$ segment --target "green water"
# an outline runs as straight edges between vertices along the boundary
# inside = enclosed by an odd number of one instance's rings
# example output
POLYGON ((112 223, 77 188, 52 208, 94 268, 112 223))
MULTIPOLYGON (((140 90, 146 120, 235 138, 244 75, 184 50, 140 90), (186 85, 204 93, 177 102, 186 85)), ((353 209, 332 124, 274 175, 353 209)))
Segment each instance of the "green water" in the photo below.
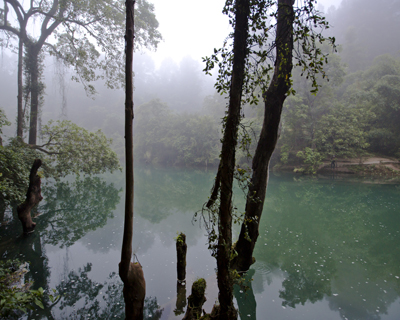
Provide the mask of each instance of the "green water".
MULTIPOLYGON (((261 222, 259 239, 255 251, 256 262, 246 276, 254 281, 244 282, 246 288, 235 287, 235 302, 243 319, 375 319, 398 319, 400 314, 400 184, 375 184, 333 179, 304 179, 300 181, 291 175, 271 176, 265 208, 261 222)), ((122 238, 124 206, 123 173, 96 178, 73 179, 57 184, 49 184, 43 191, 44 200, 40 205, 36 231, 27 237, 21 236, 22 227, 8 215, 9 223, 0 228, 0 253, 2 259, 17 257, 30 262, 29 279, 36 281, 34 286, 57 290, 62 296, 55 304, 45 301, 46 310, 37 309, 20 319, 123 319, 122 285, 117 274, 122 238)), ((175 237, 177 232, 186 232, 188 247, 186 288, 180 288, 181 297, 190 294, 191 283, 199 277, 204 277, 207 281, 205 310, 209 312, 217 297, 215 270, 216 263, 207 249, 205 229, 192 221, 193 215, 207 199, 214 177, 214 171, 142 167, 135 170, 135 222, 134 251, 144 270, 147 287, 145 309, 146 319, 181 319, 186 306, 177 298, 175 237)), ((239 209, 243 208, 244 196, 238 191, 235 201, 239 209)))

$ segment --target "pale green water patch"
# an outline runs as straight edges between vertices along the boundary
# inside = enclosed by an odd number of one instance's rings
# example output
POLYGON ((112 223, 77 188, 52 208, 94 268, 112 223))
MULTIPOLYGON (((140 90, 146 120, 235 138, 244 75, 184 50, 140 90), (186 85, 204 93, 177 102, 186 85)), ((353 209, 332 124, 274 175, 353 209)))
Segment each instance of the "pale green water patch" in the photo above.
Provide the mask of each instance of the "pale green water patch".
MULTIPOLYGON (((242 319, 398 319, 400 280, 400 264, 398 250, 400 246, 400 193, 399 185, 368 184, 333 180, 314 180, 296 181, 292 175, 275 176, 271 174, 265 207, 260 228, 260 235, 255 251, 256 261, 247 275, 254 281, 247 283, 248 289, 235 288, 235 297, 242 319)), ((122 285, 117 274, 122 238, 124 206, 123 173, 55 185, 43 191, 44 200, 39 209, 42 214, 37 219, 37 230, 30 237, 21 237, 22 228, 17 221, 1 228, 0 252, 2 259, 16 257, 30 261, 30 277, 35 280, 35 287, 54 288, 63 294, 61 300, 53 306, 48 300, 45 310, 38 310, 20 319, 123 319, 122 285)), ((135 170, 135 222, 134 251, 143 267, 147 285, 146 315, 148 319, 182 319, 176 304, 176 255, 174 238, 177 232, 186 232, 188 245, 187 266, 187 296, 194 280, 203 276, 207 281, 207 303, 204 308, 209 312, 217 296, 214 260, 207 249, 205 230, 192 222, 193 215, 208 198, 214 176, 214 171, 142 167, 135 170)), ((239 210, 243 210, 244 201, 242 193, 238 193, 235 198, 239 210)))

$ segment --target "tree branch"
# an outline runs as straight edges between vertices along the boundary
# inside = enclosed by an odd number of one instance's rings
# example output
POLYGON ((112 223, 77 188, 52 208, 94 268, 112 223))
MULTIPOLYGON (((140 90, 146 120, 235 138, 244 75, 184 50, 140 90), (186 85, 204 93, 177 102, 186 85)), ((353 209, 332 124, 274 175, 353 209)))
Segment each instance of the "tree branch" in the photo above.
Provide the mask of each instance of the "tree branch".
POLYGON ((46 150, 39 146, 35 145, 30 145, 28 146, 32 149, 38 150, 42 152, 47 154, 48 155, 59 155, 64 153, 58 152, 51 152, 46 150))

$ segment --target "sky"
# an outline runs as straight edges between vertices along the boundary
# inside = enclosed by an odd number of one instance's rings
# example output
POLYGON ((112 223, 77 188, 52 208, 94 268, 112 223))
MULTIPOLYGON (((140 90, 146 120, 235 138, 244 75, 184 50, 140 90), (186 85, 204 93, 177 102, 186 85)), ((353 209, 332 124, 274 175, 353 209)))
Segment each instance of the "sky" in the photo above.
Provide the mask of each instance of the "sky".
MULTIPOLYGON (((230 31, 227 17, 222 14, 222 9, 226 0, 204 0, 200 1, 188 0, 149 0, 149 2, 154 4, 156 17, 160 24, 159 29, 163 37, 163 41, 159 45, 157 51, 149 53, 158 67, 165 58, 171 58, 177 63, 184 57, 189 56, 196 60, 201 61, 202 57, 212 54, 214 48, 219 48, 230 31)), ((317 0, 317 6, 322 5, 326 10, 331 6, 338 6, 342 0, 317 0)))

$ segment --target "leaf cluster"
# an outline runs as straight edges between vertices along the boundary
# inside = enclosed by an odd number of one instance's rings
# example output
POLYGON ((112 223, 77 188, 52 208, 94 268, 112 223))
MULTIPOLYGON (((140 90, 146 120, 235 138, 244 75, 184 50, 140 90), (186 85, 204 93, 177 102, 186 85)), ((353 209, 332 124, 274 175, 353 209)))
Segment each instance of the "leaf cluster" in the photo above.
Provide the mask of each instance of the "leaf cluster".
POLYGON ((32 283, 28 282, 24 282, 21 286, 16 283, 21 283, 21 279, 26 271, 27 264, 23 264, 18 260, 8 260, 6 261, 0 261, 0 316, 7 317, 19 311, 25 313, 29 310, 34 310, 34 305, 44 308, 42 301, 44 292, 42 288, 35 290, 29 289, 32 283))
MULTIPOLYGON (((58 179, 69 174, 83 175, 90 175, 102 173, 109 171, 120 170, 119 160, 115 152, 110 149, 111 141, 99 130, 96 132, 90 132, 69 121, 50 121, 47 125, 43 126, 41 134, 42 141, 46 141, 41 145, 27 145, 18 138, 12 138, 6 146, 0 145, 0 199, 6 206, 21 203, 24 199, 26 191, 28 187, 30 169, 34 160, 38 158, 42 160, 43 176, 58 179)), ((0 131, 1 129, 1 124, 7 124, 8 122, 0 108, 0 131)))
POLYGON ((97 174, 120 169, 119 161, 115 152, 110 149, 111 140, 107 139, 100 129, 96 132, 91 132, 67 120, 59 121, 51 121, 46 125, 42 127, 41 136, 41 140, 45 142, 41 145, 35 146, 34 148, 47 154, 48 156, 47 160, 52 164, 51 176, 57 178, 65 176, 69 174, 97 174))
MULTIPOLYGON (((243 93, 243 103, 257 104, 269 85, 276 58, 275 50, 278 40, 272 39, 277 27, 277 1, 269 0, 253 0, 250 6, 250 14, 248 23, 250 33, 247 43, 247 52, 243 93)), ((322 67, 327 63, 327 54, 323 52, 318 45, 327 41, 334 47, 335 40, 332 36, 327 38, 321 33, 330 26, 325 18, 315 8, 313 0, 298 2, 302 5, 295 8, 294 32, 293 39, 296 45, 294 57, 296 64, 301 67, 304 74, 312 80, 313 92, 317 92, 319 86, 317 82, 317 74, 321 73, 323 78, 327 77, 322 67)), ((233 32, 231 32, 223 44, 222 48, 214 49, 212 56, 202 58, 206 65, 204 72, 209 75, 214 68, 218 66, 218 73, 215 87, 221 94, 229 91, 232 72, 233 54, 233 32)), ((233 1, 229 0, 225 5, 223 12, 229 17, 231 26, 235 26, 235 19, 233 1)), ((280 75, 290 81, 291 75, 280 75)))

